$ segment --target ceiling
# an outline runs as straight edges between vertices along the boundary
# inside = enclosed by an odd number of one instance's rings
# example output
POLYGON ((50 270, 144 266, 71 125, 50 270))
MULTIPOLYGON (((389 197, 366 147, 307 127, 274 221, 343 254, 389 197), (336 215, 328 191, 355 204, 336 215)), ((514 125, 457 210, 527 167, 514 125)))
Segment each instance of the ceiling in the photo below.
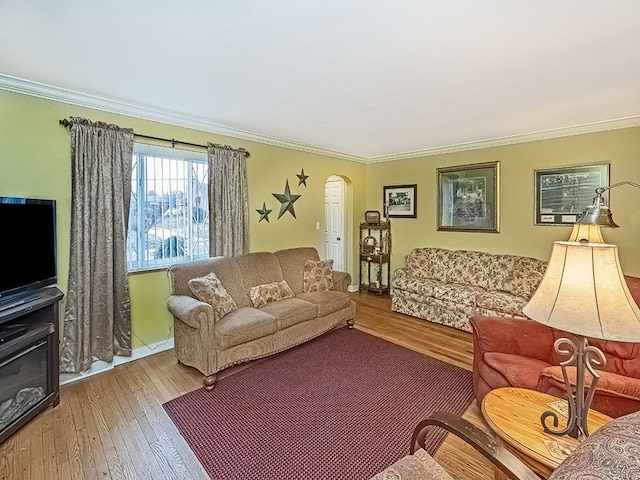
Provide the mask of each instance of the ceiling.
POLYGON ((492 0, 422 1, 392 0, 256 1, 151 0, 90 2, 83 0, 0 0, 0 88, 36 95, 236 137, 371 162, 636 125, 640 125, 640 1, 634 0, 544 0, 532 1, 492 0))

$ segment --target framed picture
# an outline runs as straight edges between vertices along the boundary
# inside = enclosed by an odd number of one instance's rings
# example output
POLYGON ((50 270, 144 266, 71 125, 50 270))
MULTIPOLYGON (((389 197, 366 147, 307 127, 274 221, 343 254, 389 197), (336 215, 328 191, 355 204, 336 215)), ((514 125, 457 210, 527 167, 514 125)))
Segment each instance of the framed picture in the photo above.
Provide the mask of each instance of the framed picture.
POLYGON ((380 224, 381 219, 380 212, 376 211, 369 210, 365 212, 365 223, 367 224, 376 225, 380 224))
MULTIPOLYGON (((596 194, 595 190, 599 187, 609 186, 609 164, 588 165, 539 170, 535 170, 535 225, 569 225, 575 223, 580 215, 592 202, 596 194)), ((609 203, 605 191, 605 202, 609 203)))
POLYGON ((498 172, 499 162, 484 163, 442 168, 437 168, 438 196, 438 230, 445 231, 490 232, 495 233, 499 232, 498 221, 498 172))
POLYGON ((417 218, 416 206, 417 196, 417 183, 410 185, 396 185, 383 187, 383 203, 386 208, 388 217, 403 218, 417 218))

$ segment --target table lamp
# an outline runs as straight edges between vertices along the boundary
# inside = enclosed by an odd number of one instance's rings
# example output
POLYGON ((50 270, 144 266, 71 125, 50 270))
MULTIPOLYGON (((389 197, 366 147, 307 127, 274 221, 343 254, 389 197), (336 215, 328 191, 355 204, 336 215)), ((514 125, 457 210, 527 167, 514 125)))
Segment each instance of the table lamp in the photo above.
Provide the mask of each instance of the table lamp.
POLYGON ((612 214, 608 206, 605 205, 603 196, 604 192, 622 185, 631 185, 640 188, 640 184, 629 181, 624 181, 608 186, 600 187, 595 190, 596 195, 593 199, 592 205, 588 206, 575 223, 571 234, 568 241, 586 241, 590 243, 605 243, 602 237, 600 227, 606 227, 617 228, 619 227, 613 220, 612 214))
POLYGON ((593 200, 593 204, 586 209, 578 219, 576 223, 583 225, 602 226, 616 228, 619 226, 613 221, 611 210, 605 205, 603 197, 604 192, 622 185, 630 185, 640 189, 640 184, 630 181, 623 181, 612 185, 598 188, 595 190, 596 196, 593 200))
POLYGON ((572 230, 570 237, 567 241, 572 242, 602 243, 605 243, 601 232, 600 225, 583 224, 579 223, 575 223, 572 230))
POLYGON ((522 310, 531 319, 559 330, 573 334, 575 338, 559 338, 554 344, 554 350, 559 354, 570 358, 560 363, 567 392, 568 415, 566 428, 558 430, 558 417, 554 411, 543 412, 541 422, 545 432, 577 438, 582 435, 588 436, 587 417, 599 378, 595 366, 605 366, 606 359, 602 351, 589 343, 587 337, 592 338, 626 342, 640 342, 640 311, 628 289, 620 265, 617 246, 601 243, 562 242, 556 241, 544 277, 531 299, 522 310), (571 386, 567 372, 569 366, 576 366, 576 382, 575 391, 571 386), (590 387, 585 386, 587 370, 591 377, 590 387), (546 424, 550 416, 553 421, 553 428, 546 424))

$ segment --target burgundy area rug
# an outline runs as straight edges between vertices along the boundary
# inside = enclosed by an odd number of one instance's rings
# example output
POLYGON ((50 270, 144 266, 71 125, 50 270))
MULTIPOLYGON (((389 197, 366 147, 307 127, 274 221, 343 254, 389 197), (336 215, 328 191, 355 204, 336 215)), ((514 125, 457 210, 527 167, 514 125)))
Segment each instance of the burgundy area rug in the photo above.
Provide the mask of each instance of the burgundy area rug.
MULTIPOLYGON (((431 358, 360 331, 341 328, 220 380, 213 391, 197 390, 165 403, 164 408, 211 477, 222 480, 310 480, 367 479, 408 453, 412 432, 416 424, 434 411, 443 410, 462 415, 473 399, 471 372, 431 358)), ((427 435, 427 450, 433 454, 444 440, 447 432, 434 427, 427 435)))

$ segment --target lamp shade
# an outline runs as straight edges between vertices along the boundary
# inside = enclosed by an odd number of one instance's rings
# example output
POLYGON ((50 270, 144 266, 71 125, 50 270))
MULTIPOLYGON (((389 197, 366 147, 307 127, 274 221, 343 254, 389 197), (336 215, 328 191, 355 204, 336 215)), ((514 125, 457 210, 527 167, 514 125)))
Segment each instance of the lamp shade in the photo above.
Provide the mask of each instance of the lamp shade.
POLYGON ((600 226, 598 225, 585 224, 575 223, 572 230, 570 237, 567 241, 572 242, 582 242, 586 241, 588 243, 605 243, 602 235, 600 226))
POLYGON ((538 288, 523 310, 528 317, 538 322, 560 330, 587 337, 626 342, 640 342, 640 310, 631 295, 625 281, 620 265, 617 247, 609 244, 566 242, 554 242, 553 250, 544 276, 538 288))

